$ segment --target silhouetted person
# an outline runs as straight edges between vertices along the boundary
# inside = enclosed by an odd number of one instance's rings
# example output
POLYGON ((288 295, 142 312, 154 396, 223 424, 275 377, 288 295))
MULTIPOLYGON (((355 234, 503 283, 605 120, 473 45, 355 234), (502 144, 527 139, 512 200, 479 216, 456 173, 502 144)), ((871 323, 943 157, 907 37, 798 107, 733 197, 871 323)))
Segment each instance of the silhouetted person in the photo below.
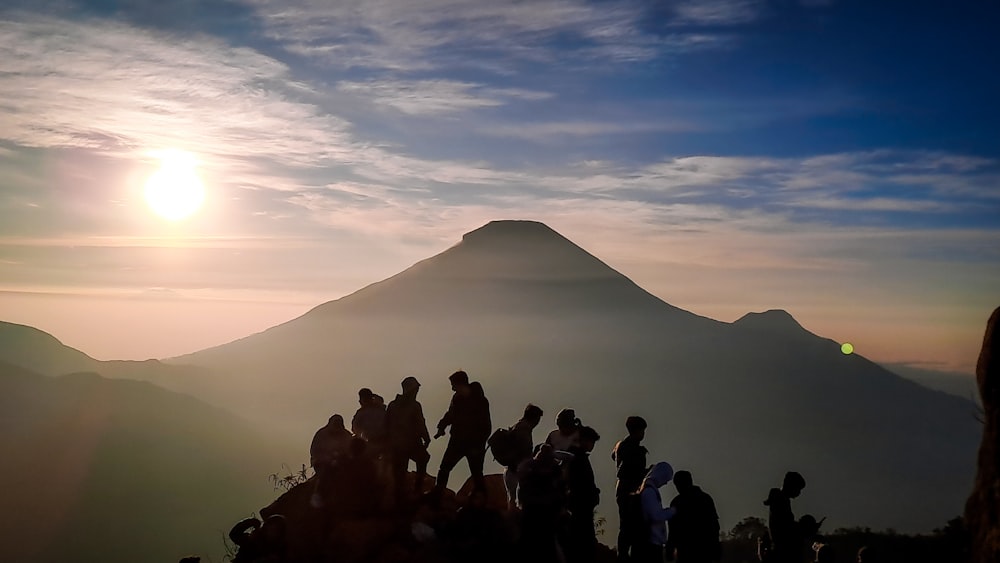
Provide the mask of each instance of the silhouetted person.
POLYGON ((356 412, 353 418, 351 431, 357 436, 369 442, 373 446, 379 447, 384 443, 386 435, 386 408, 380 397, 367 388, 362 388, 359 392, 359 403, 360 407, 356 412))
POLYGON ((542 409, 532 404, 528 404, 525 408, 521 419, 510 428, 512 445, 511 463, 505 466, 503 476, 508 498, 508 508, 512 510, 517 506, 518 467, 521 463, 532 457, 533 443, 532 430, 538 426, 543 415, 542 409))
POLYGON ((676 509, 668 507, 663 507, 661 495, 659 489, 671 481, 674 471, 668 462, 659 462, 652 467, 644 479, 638 492, 642 518, 646 526, 644 539, 633 550, 633 559, 645 563, 662 563, 664 554, 664 548, 667 542, 667 535, 666 522, 676 515, 676 509))
POLYGON ((521 560, 543 563, 552 563, 561 559, 561 553, 556 540, 557 520, 565 501, 565 489, 561 481, 562 472, 551 445, 543 443, 533 457, 521 463, 518 469, 518 503, 521 508, 521 560))
POLYGON ((764 504, 769 507, 768 525, 770 540, 770 552, 767 559, 768 563, 800 563, 803 559, 803 538, 798 524, 791 509, 791 500, 799 496, 806 485, 804 478, 798 472, 789 472, 785 475, 781 489, 772 488, 764 504))
POLYGON ((600 491, 596 484, 594 472, 589 457, 600 437, 593 428, 585 426, 579 429, 579 445, 571 446, 569 452, 573 454, 573 458, 567 462, 567 486, 568 490, 567 507, 570 513, 569 528, 567 547, 567 558, 570 563, 593 561, 597 542, 594 521, 594 512, 600 500, 600 491))
POLYGON ((712 497, 695 484, 689 471, 678 471, 674 476, 673 481, 678 492, 669 505, 678 512, 669 522, 668 556, 673 550, 677 563, 707 563, 720 560, 721 550, 719 518, 712 497))
POLYGON ((621 440, 614 446, 611 456, 617 467, 616 499, 620 523, 617 546, 619 561, 628 561, 633 547, 644 538, 645 523, 640 519, 641 510, 638 504, 638 497, 634 494, 640 487, 647 470, 647 449, 640 444, 644 438, 647 422, 639 416, 631 416, 626 419, 627 437, 621 440))
POLYGON ((316 507, 321 506, 326 499, 331 485, 330 479, 340 463, 348 456, 350 440, 354 437, 344 426, 343 416, 336 414, 331 416, 327 424, 316 432, 310 446, 310 463, 316 473, 316 488, 311 502, 316 507))
POLYGON ((446 428, 450 427, 450 438, 442 458, 432 499, 439 498, 442 491, 446 488, 451 471, 463 457, 467 460, 475 488, 485 491, 483 468, 487 441, 492 431, 492 424, 489 411, 489 403, 485 396, 482 386, 477 382, 469 383, 467 372, 459 370, 449 377, 454 394, 447 411, 437 426, 436 438, 443 436, 446 428))
POLYGON ((416 378, 408 376, 401 383, 402 393, 389 403, 386 412, 386 423, 392 468, 393 480, 397 502, 405 500, 405 477, 410 459, 416 463, 416 473, 415 490, 418 494, 422 489, 428 462, 430 457, 427 449, 430 439, 421 405, 416 399, 420 386, 416 378))
POLYGON ((965 506, 965 518, 971 538, 971 563, 996 563, 1000 558, 1000 499, 1000 306, 993 311, 988 320, 976 366, 976 381, 982 404, 982 434, 977 457, 977 468, 974 488, 965 506))
POLYGON ((579 430, 581 427, 581 421, 577 418, 573 409, 563 409, 557 414, 556 421, 557 428, 549 433, 546 438, 545 443, 549 444, 557 451, 569 451, 571 447, 579 445, 579 430))
POLYGON ((263 524, 255 518, 248 518, 236 524, 229 533, 229 538, 238 548, 237 555, 232 559, 233 563, 280 563, 286 560, 286 540, 287 522, 283 515, 273 515, 266 518, 263 524))
POLYGON ((379 508, 380 495, 381 491, 377 479, 376 462, 368 448, 368 443, 360 437, 353 437, 349 445, 349 454, 340 464, 333 474, 329 489, 331 498, 336 499, 330 511, 334 515, 355 517, 371 515, 379 508))

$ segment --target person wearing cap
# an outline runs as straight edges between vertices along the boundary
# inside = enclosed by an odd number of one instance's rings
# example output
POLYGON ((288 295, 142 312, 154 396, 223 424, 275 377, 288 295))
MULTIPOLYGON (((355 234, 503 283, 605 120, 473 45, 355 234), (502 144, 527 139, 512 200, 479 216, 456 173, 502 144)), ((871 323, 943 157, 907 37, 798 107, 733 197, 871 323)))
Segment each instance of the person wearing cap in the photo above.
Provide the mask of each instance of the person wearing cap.
POLYGON ((447 411, 438 424, 435 438, 443 436, 450 425, 450 438, 442 458, 433 495, 433 498, 439 498, 447 484, 451 471, 463 457, 467 460, 474 485, 477 489, 485 491, 485 482, 483 471, 487 440, 492 432, 492 424, 489 409, 489 403, 479 382, 470 383, 466 372, 461 370, 453 373, 449 378, 454 393, 447 411))
POLYGON ((676 514, 676 509, 669 507, 663 507, 661 495, 659 489, 669 483, 673 476, 672 466, 666 462, 659 462, 650 469, 643 482, 638 492, 642 516, 647 525, 645 537, 639 544, 633 548, 633 553, 639 552, 633 556, 633 560, 642 562, 659 563, 663 562, 664 547, 667 542, 667 535, 666 522, 676 514))
POLYGON ((401 503, 406 497, 404 480, 410 460, 416 462, 416 478, 414 486, 416 492, 421 493, 430 456, 427 450, 430 438, 421 405, 416 399, 420 385, 415 377, 409 376, 401 381, 402 393, 390 402, 386 410, 386 425, 388 444, 392 468, 392 472, 397 502, 401 503))
POLYGON ((802 561, 804 552, 804 539, 791 508, 791 500, 799 496, 806 484, 802 475, 793 471, 788 471, 785 475, 781 489, 772 488, 764 504, 769 507, 768 525, 770 544, 770 561, 777 563, 788 563, 802 561))

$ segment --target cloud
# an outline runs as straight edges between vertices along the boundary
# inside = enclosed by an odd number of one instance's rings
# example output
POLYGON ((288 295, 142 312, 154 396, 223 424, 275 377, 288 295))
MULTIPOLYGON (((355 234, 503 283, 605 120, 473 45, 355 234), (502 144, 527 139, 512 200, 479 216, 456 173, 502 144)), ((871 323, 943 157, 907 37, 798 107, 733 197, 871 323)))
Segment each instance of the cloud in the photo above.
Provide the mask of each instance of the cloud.
MULTIPOLYGON (((336 67, 417 71, 438 68, 480 67, 508 73, 518 64, 543 62, 564 64, 578 58, 593 62, 649 60, 666 53, 698 49, 716 43, 711 34, 674 32, 668 35, 653 34, 646 28, 647 6, 641 2, 594 3, 571 0, 536 0, 529 2, 458 0, 347 0, 336 2, 317 0, 246 0, 262 17, 268 36, 282 43, 290 51, 336 67)), ((717 6, 714 18, 737 13, 735 7, 717 6)), ((687 8, 693 23, 706 12, 687 8)))
POLYGON ((453 113, 471 109, 502 106, 512 100, 538 101, 552 98, 553 94, 545 92, 510 88, 488 88, 481 84, 442 79, 426 80, 400 80, 390 79, 374 80, 356 82, 346 81, 338 83, 337 89, 366 99, 377 105, 389 106, 407 114, 418 115, 429 115, 453 113))
POLYGON ((677 16, 677 24, 691 24, 711 26, 719 26, 745 24, 754 21, 759 16, 762 3, 758 0, 687 0, 678 4, 674 9, 677 16))

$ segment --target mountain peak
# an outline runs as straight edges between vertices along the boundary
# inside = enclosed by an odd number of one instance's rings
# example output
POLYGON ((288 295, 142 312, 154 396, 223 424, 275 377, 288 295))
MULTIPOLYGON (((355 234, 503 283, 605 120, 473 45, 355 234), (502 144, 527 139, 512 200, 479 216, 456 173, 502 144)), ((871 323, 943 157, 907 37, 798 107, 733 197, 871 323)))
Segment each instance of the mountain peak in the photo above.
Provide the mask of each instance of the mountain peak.
POLYGON ((517 239, 551 239, 568 240, 545 224, 537 221, 525 220, 494 220, 481 227, 467 233, 462 238, 462 243, 476 243, 486 241, 491 241, 517 239))
POLYGON ((748 313, 733 323, 736 326, 758 330, 763 330, 775 332, 805 331, 804 327, 794 319, 793 315, 782 309, 771 309, 760 313, 754 312, 748 313))

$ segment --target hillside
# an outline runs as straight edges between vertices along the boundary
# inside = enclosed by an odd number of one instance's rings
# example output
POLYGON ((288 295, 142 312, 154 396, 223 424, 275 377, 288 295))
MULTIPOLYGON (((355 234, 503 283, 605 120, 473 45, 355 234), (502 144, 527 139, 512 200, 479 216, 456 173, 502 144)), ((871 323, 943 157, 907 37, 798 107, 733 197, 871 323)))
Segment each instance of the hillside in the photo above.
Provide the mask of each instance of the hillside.
POLYGON ((255 431, 247 422, 193 398, 140 382, 108 379, 89 372, 52 378, 0 361, 0 482, 5 483, 0 498, 0 561, 72 563, 99 560, 107 562, 175 561, 186 552, 213 556, 218 561, 223 553, 222 533, 228 524, 248 515, 275 496, 266 475, 279 469, 281 462, 301 460, 300 452, 255 431))
MULTIPOLYGON (((308 434, 332 412, 354 413, 358 387, 371 387, 389 399, 405 375, 416 375, 424 385, 420 396, 432 425, 444 410, 450 395, 445 377, 460 367, 482 382, 492 403, 494 425, 513 423, 526 402, 534 401, 546 410, 546 425, 560 408, 570 406, 603 435, 594 462, 606 501, 599 510, 613 521, 613 467, 606 454, 622 434, 625 416, 639 413, 651 421, 647 441, 652 460, 665 459, 694 473, 695 479, 716 496, 725 527, 745 516, 765 513, 760 501, 788 468, 802 472, 810 483, 799 505, 801 510, 829 516, 828 525, 859 525, 917 531, 935 527, 946 517, 959 513, 970 485, 979 429, 972 402, 920 387, 857 355, 843 356, 837 343, 812 334, 782 310, 753 314, 729 325, 697 316, 661 301, 557 233, 540 223, 497 221, 466 235, 459 244, 386 280, 319 307, 297 319, 235 342, 173 360, 230 374, 233 392, 227 398, 256 416, 299 436, 308 434)), ((440 457, 443 440, 432 445, 432 470, 440 457)))

